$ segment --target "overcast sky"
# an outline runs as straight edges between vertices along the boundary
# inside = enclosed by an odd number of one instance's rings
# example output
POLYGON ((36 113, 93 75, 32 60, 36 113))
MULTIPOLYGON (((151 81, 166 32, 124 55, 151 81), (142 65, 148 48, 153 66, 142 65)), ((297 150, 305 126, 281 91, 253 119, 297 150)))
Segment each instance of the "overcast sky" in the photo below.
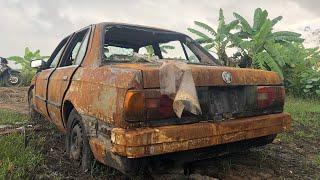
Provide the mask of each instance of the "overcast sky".
POLYGON ((233 19, 232 12, 237 12, 252 22, 253 13, 255 8, 260 7, 268 10, 270 17, 283 16, 283 20, 276 26, 276 29, 287 29, 297 31, 303 30, 305 26, 310 26, 314 28, 320 27, 320 0, 232 0, 225 0, 221 1, 207 0, 133 0, 63 0, 0 0, 0 20, 1 24, 0 43, 0 56, 5 57, 15 55, 22 55, 25 47, 28 46, 33 50, 40 49, 43 55, 50 55, 53 50, 63 37, 89 24, 106 21, 113 21, 154 26, 169 29, 175 30, 180 32, 187 33, 186 28, 192 26, 194 20, 202 21, 216 27, 217 23, 219 7, 223 9, 228 22, 233 19))

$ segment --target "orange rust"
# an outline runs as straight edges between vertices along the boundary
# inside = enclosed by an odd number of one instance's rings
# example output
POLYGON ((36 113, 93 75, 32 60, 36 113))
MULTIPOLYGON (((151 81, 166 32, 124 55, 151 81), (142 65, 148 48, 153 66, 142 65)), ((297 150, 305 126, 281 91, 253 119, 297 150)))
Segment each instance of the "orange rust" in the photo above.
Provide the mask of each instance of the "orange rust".
POLYGON ((130 158, 136 158, 140 157, 174 152, 222 144, 269 135, 272 134, 276 134, 287 130, 291 124, 291 118, 289 114, 285 113, 279 113, 281 114, 276 114, 230 120, 217 123, 207 122, 183 125, 172 125, 153 128, 142 128, 131 130, 127 130, 119 128, 113 128, 111 138, 113 145, 112 152, 130 158))
MULTIPOLYGON (((131 158, 141 157, 200 148, 279 133, 290 127, 291 119, 289 115, 284 113, 237 119, 220 122, 203 122, 191 124, 173 125, 154 127, 146 127, 146 122, 129 123, 125 120, 124 109, 125 98, 128 90, 145 90, 147 97, 154 97, 155 91, 150 91, 146 89, 159 88, 159 69, 162 63, 102 63, 102 49, 101 45, 105 23, 93 25, 86 54, 80 66, 69 66, 42 70, 32 82, 34 96, 33 101, 37 110, 56 125, 62 132, 66 131, 67 116, 63 116, 66 106, 72 104, 79 114, 89 116, 104 123, 111 128, 99 133, 94 125, 92 131, 99 134, 90 136, 89 141, 92 151, 96 159, 104 164, 108 164, 105 159, 107 155, 119 155, 131 158), (101 134, 106 135, 108 132, 108 136, 100 136, 101 134), (68 80, 63 80, 66 75, 68 80), (109 143, 112 139, 113 145, 109 143)), ((255 85, 280 85, 284 83, 276 73, 259 70, 206 65, 190 65, 196 87, 209 86, 213 87, 222 86, 255 85), (220 75, 225 71, 231 72, 233 78, 231 84, 225 84, 220 75)))
MULTIPOLYGON (((189 66, 191 67, 194 80, 196 86, 226 86, 226 84, 221 77, 222 72, 227 71, 231 73, 233 78, 231 83, 227 85, 235 85, 233 86, 240 85, 269 85, 282 84, 283 82, 279 76, 274 72, 259 70, 255 69, 241 68, 226 67, 218 66, 191 65, 190 65, 189 66)), ((117 64, 116 66, 126 67, 133 68, 141 69, 144 73, 143 80, 144 84, 144 88, 155 88, 159 87, 159 70, 160 64, 144 64, 140 63, 140 64, 134 63, 136 64, 117 64)))
POLYGON ((104 164, 106 164, 105 159, 104 160, 107 150, 106 152, 106 148, 105 144, 104 144, 97 138, 91 138, 89 142, 90 144, 91 149, 94 156, 98 161, 104 164))

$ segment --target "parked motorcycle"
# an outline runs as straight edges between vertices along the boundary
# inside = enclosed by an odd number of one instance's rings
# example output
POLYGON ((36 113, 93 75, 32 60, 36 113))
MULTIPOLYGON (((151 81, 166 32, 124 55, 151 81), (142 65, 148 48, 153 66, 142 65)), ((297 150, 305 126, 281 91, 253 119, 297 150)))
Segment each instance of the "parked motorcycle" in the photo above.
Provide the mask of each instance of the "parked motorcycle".
POLYGON ((4 58, 0 57, 0 78, 5 86, 11 87, 16 86, 20 86, 22 82, 21 75, 22 74, 18 71, 13 69, 8 66, 8 62, 6 58, 4 58))

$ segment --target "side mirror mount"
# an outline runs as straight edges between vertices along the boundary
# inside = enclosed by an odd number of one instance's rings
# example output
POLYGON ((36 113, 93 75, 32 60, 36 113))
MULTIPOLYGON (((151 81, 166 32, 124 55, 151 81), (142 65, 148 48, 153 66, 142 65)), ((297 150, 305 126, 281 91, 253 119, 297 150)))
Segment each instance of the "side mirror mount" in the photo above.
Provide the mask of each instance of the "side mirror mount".
POLYGON ((32 60, 30 64, 30 67, 35 68, 40 68, 44 66, 45 62, 43 60, 39 59, 35 60, 32 60))

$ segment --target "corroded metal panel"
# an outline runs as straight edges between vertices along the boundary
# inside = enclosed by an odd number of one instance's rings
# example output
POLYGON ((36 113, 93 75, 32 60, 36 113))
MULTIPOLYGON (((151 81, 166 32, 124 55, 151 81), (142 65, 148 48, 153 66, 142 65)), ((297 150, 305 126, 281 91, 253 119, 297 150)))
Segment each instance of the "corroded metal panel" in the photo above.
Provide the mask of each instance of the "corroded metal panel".
POLYGON ((106 66, 94 67, 81 67, 76 71, 65 98, 72 103, 79 113, 95 117, 111 125, 123 127, 128 126, 127 122, 123 121, 123 103, 127 90, 132 88, 141 89, 142 74, 139 70, 114 67, 111 65, 104 65, 106 66))
POLYGON ((272 134, 276 134, 287 130, 291 124, 291 118, 289 114, 281 113, 280 114, 276 114, 260 116, 224 121, 217 123, 207 122, 183 125, 177 125, 165 126, 154 128, 142 128, 131 130, 127 130, 119 128, 114 128, 112 131, 111 138, 113 145, 112 152, 130 158, 134 158, 167 153, 193 149, 227 143, 264 136, 272 134))
POLYGON ((47 106, 49 113, 51 119, 53 123, 55 123, 60 130, 64 130, 64 126, 63 122, 61 118, 62 117, 61 110, 64 94, 68 88, 71 77, 77 66, 68 66, 64 67, 60 67, 55 70, 51 75, 47 91, 48 94, 47 101, 48 106, 47 106))
MULTIPOLYGON (((283 82, 277 73, 273 72, 254 69, 240 68, 217 66, 192 65, 191 65, 188 65, 191 67, 193 76, 196 86, 221 86, 252 85, 278 85, 283 84, 283 82), (232 80, 230 84, 227 84, 223 81, 222 74, 225 71, 230 72, 232 76, 232 80)), ((144 77, 143 75, 144 88, 155 88, 159 87, 159 68, 162 63, 154 64, 136 63, 134 64, 118 64, 117 66, 139 69, 143 71, 144 77)))
POLYGON ((46 101, 47 96, 46 95, 47 91, 48 79, 53 70, 54 69, 52 69, 43 70, 43 71, 37 75, 34 92, 34 99, 33 97, 34 104, 37 110, 48 119, 49 119, 49 116, 47 112, 46 101))

